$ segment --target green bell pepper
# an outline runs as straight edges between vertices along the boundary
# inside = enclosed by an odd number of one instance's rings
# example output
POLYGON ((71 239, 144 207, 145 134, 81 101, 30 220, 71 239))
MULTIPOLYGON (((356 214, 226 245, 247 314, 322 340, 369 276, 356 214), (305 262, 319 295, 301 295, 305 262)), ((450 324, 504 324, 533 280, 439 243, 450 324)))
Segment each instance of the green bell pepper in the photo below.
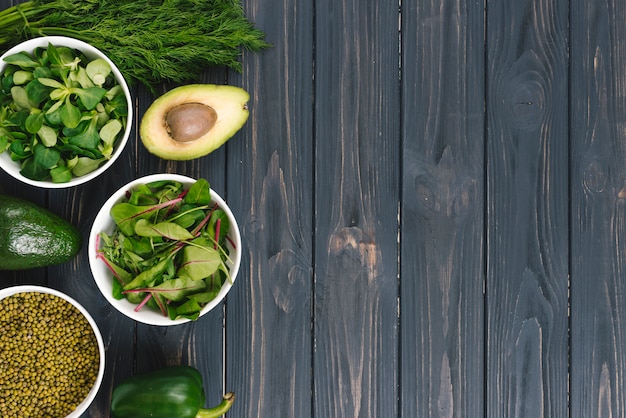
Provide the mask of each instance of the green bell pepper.
POLYGON ((146 373, 133 375, 122 382, 113 390, 111 404, 111 415, 116 418, 141 418, 145 417, 158 418, 212 418, 220 417, 228 411, 232 405, 235 397, 233 393, 227 393, 219 405, 209 409, 203 409, 205 401, 205 395, 202 378, 198 370, 189 366, 173 366, 146 373))

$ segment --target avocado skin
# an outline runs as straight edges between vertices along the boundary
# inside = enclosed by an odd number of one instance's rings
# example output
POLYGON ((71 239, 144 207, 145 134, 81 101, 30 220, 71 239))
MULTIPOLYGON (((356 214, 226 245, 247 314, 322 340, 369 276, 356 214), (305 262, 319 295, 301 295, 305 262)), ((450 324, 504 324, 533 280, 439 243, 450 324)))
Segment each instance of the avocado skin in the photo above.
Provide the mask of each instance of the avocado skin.
POLYGON ((79 251, 82 244, 82 239, 78 230, 72 225, 57 215, 27 200, 5 195, 0 195, 0 270, 23 270, 59 264, 71 260, 79 251))

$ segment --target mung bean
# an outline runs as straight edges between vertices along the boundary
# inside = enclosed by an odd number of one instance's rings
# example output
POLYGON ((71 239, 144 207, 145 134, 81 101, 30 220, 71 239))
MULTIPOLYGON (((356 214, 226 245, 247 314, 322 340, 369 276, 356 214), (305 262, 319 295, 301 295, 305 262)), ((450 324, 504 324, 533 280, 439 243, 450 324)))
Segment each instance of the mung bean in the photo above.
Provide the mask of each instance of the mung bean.
POLYGON ((0 417, 19 417, 56 418, 65 417, 75 409, 87 395, 94 383, 98 372, 99 362, 99 352, 95 336, 89 322, 74 305, 55 295, 38 292, 17 293, 0 300, 0 417))

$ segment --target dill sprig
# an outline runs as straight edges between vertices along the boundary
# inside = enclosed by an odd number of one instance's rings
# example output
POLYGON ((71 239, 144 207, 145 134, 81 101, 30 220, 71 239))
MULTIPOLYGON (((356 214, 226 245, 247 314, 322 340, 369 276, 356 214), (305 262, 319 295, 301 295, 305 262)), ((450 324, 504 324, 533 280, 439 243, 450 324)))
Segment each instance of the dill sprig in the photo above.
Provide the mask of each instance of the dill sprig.
POLYGON ((227 67, 239 72, 242 68, 239 60, 244 49, 253 52, 258 52, 270 46, 265 40, 265 34, 256 28, 246 17, 238 0, 146 0, 139 1, 118 0, 32 0, 0 11, 0 50, 5 50, 22 41, 34 37, 50 35, 68 36, 87 42, 107 54, 131 84, 137 80, 154 92, 157 84, 164 82, 180 83, 197 80, 207 67, 227 67))

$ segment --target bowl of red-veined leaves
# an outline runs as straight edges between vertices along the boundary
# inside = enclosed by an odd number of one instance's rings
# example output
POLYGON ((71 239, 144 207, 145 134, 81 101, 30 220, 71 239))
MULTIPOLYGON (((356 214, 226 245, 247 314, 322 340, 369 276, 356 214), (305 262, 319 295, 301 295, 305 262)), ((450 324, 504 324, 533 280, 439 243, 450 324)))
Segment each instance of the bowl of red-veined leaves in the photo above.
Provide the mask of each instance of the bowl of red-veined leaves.
POLYGON ((130 318, 146 324, 164 326, 179 324, 197 320, 222 302, 235 281, 241 261, 241 236, 235 217, 223 199, 211 189, 208 181, 174 174, 154 174, 134 180, 116 191, 106 202, 95 218, 89 239, 88 249, 91 271, 98 287, 106 299, 120 312, 130 318))
POLYGON ((130 135, 132 122, 132 103, 129 88, 122 74, 113 62, 103 53, 89 44, 76 39, 58 36, 47 36, 30 39, 15 46, 0 56, 0 167, 11 176, 25 183, 42 188, 63 188, 79 185, 95 178, 108 169, 120 155, 130 135))

